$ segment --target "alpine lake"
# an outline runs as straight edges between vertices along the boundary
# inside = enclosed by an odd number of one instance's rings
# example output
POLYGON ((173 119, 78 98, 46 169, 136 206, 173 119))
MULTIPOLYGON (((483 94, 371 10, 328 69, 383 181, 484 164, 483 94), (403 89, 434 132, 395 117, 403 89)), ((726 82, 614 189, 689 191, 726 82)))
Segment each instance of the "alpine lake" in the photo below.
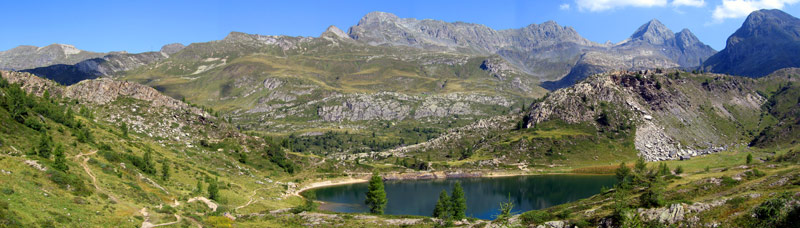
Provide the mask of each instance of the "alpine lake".
MULTIPOLYGON (((586 198, 599 193, 603 187, 611 188, 616 182, 616 177, 609 175, 580 175, 555 174, 551 175, 538 175, 499 177, 461 178, 449 179, 384 181, 388 202, 384 213, 392 215, 414 215, 431 216, 437 200, 441 191, 445 190, 450 194, 456 182, 460 182, 465 193, 467 204, 466 216, 488 220, 493 220, 499 214, 500 204, 504 202, 513 202, 514 206, 512 213, 516 213, 545 208, 586 198)), ((310 189, 301 193, 306 197, 311 197, 322 202, 319 209, 329 211, 351 213, 365 213, 369 211, 364 202, 368 183, 355 183, 310 189)))

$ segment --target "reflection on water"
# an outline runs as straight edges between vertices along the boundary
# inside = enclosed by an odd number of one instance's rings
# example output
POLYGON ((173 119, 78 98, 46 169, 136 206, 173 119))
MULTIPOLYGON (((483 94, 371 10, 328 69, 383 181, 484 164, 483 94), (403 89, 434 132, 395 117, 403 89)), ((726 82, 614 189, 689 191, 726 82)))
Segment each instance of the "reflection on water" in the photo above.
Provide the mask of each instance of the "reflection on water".
MULTIPOLYGON (((591 196, 599 192, 602 186, 611 187, 616 181, 614 176, 582 175, 543 175, 539 176, 525 176, 490 178, 473 178, 438 180, 423 180, 389 181, 385 183, 388 201, 385 213, 396 215, 421 215, 430 216, 440 193, 442 189, 447 189, 450 193, 455 182, 461 182, 466 194, 468 209, 466 215, 482 219, 494 219, 499 212, 499 204, 506 201, 510 198, 514 205, 514 213, 525 211, 544 208, 573 201, 591 196)), ((367 212, 368 209, 364 203, 367 183, 335 186, 311 190, 310 194, 316 194, 317 199, 325 202, 319 209, 341 212, 367 212)))

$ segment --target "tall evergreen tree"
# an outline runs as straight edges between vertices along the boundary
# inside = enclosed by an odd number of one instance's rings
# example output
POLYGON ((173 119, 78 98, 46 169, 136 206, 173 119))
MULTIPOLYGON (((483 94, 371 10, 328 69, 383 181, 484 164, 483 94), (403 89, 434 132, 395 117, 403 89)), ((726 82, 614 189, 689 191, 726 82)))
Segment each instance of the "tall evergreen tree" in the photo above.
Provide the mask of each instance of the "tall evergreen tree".
POLYGON ((50 158, 52 150, 52 138, 44 132, 40 137, 40 139, 38 143, 37 151, 37 155, 38 155, 43 158, 48 159, 50 158))
POLYGON ((380 174, 376 170, 373 174, 369 182, 368 190, 366 193, 366 198, 365 202, 368 206, 370 208, 370 212, 374 214, 383 214, 387 201, 386 195, 382 178, 380 174))
POLYGON ((143 157, 143 170, 145 173, 154 174, 155 174, 156 170, 156 168, 152 160, 152 154, 151 150, 147 149, 143 157))
POLYGON ((461 182, 457 182, 454 187, 451 197, 451 201, 452 201, 450 206, 452 214, 452 218, 456 220, 460 220, 466 218, 466 210, 467 208, 465 195, 462 187, 460 183, 461 182))
POLYGON ((435 206, 433 213, 433 217, 434 217, 445 220, 449 218, 450 216, 450 199, 448 195, 446 190, 442 190, 439 196, 439 198, 435 206))
POLYGON ((202 180, 198 179, 195 191, 198 193, 202 193, 203 191, 203 187, 202 180))
POLYGON ((166 160, 165 159, 162 163, 162 174, 161 179, 165 181, 168 181, 170 177, 170 173, 169 162, 166 160))
POLYGON ((122 122, 120 126, 120 130, 122 134, 123 137, 127 138, 128 136, 128 127, 126 122, 122 122))
POLYGON ((646 163, 643 157, 639 157, 639 158, 635 164, 635 171, 639 174, 644 174, 646 171, 646 163))
POLYGON ((66 164, 66 160, 64 152, 64 148, 61 144, 57 144, 55 147, 54 153, 55 159, 54 164, 54 168, 65 172, 68 170, 68 166, 66 164))
POLYGON ((215 200, 215 201, 219 199, 218 185, 216 180, 212 180, 209 185, 208 187, 208 191, 209 199, 215 200))

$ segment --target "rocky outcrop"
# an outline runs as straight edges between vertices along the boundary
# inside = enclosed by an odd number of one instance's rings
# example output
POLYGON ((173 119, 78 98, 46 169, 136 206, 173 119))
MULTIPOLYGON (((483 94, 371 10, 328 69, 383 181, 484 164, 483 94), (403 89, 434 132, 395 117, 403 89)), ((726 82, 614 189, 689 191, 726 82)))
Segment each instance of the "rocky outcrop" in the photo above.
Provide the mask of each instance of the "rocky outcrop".
POLYGON ((64 96, 101 105, 114 101, 121 97, 132 98, 149 102, 154 106, 165 107, 174 109, 185 110, 201 116, 207 116, 207 114, 198 108, 188 106, 187 104, 165 95, 150 87, 135 83, 123 81, 117 81, 105 78, 101 79, 83 81, 77 84, 65 88, 64 92, 64 96))
POLYGON ((373 94, 364 94, 342 95, 328 97, 320 101, 326 103, 318 108, 317 113, 324 121, 334 121, 391 120, 401 120, 409 118, 420 119, 436 118, 459 115, 486 115, 477 109, 479 105, 498 105, 510 108, 512 102, 505 98, 498 96, 487 96, 479 94, 465 93, 453 93, 429 96, 416 96, 387 92, 373 94))

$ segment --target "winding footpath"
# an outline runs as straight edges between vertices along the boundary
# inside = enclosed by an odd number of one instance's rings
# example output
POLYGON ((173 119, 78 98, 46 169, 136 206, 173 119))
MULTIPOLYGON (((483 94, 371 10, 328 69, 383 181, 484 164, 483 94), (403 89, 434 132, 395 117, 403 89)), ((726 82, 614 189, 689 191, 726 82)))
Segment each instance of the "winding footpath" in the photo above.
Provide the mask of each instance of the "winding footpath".
POLYGON ((116 196, 115 196, 110 192, 100 188, 96 176, 93 174, 88 165, 88 161, 91 159, 87 156, 95 154, 99 151, 95 150, 89 153, 82 153, 75 156, 75 159, 79 160, 79 163, 87 174, 89 175, 92 180, 92 184, 96 189, 97 190, 106 194, 111 199, 116 202, 120 202, 116 196), (86 156, 85 158, 81 159, 81 157, 83 157, 86 156))

